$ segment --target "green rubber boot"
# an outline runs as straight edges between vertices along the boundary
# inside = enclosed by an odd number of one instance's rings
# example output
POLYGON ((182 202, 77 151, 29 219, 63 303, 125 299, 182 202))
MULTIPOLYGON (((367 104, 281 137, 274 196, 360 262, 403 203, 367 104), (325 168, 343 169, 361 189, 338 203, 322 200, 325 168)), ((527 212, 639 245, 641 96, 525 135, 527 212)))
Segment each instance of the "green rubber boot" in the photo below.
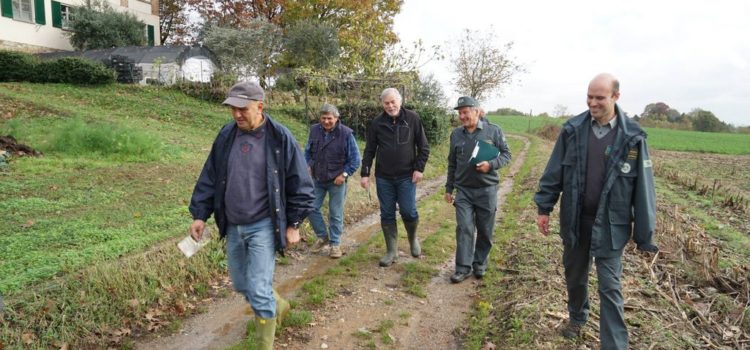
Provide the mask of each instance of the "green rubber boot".
POLYGON ((397 240, 397 236, 398 232, 397 227, 395 223, 391 224, 381 224, 385 240, 387 251, 385 256, 379 260, 379 264, 381 267, 385 267, 389 266, 394 263, 398 255, 397 240))
POLYGON ((276 322, 277 328, 281 328, 284 319, 290 310, 290 305, 288 301, 282 298, 278 292, 274 288, 273 295, 276 301, 276 322))
POLYGON ((255 316, 256 342, 256 348, 259 350, 273 350, 274 340, 275 336, 276 322, 276 318, 265 319, 255 316))
POLYGON ((414 257, 419 257, 421 254, 421 249, 418 238, 416 233, 419 221, 418 219, 412 222, 408 222, 404 221, 404 225, 406 229, 409 242, 410 246, 411 255, 414 257))

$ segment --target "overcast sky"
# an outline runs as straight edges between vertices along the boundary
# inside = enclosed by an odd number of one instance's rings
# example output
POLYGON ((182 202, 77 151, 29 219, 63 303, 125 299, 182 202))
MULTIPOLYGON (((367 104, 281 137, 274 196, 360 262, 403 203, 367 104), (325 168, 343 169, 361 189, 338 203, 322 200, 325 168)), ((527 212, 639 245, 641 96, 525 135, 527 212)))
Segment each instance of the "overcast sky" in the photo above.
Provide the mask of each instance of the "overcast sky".
MULTIPOLYGON (((421 38, 426 45, 441 44, 446 51, 451 50, 449 40, 456 41, 463 29, 486 30, 493 26, 498 46, 512 40, 515 44, 511 54, 527 67, 528 73, 519 76, 520 82, 505 89, 501 97, 481 102, 490 110, 507 107, 537 114, 543 112, 552 113, 556 105, 566 106, 570 115, 586 111, 585 99, 588 82, 599 72, 610 72, 620 79, 621 87, 620 106, 630 114, 641 114, 648 103, 663 102, 683 113, 699 108, 709 110, 722 120, 737 125, 750 125, 750 0, 683 1, 641 0, 619 1, 548 1, 406 0, 395 20, 395 30, 403 43, 407 44, 421 38)), ((450 60, 428 63, 423 68, 423 73, 435 73, 453 104, 458 96, 450 82, 453 76, 450 60)))

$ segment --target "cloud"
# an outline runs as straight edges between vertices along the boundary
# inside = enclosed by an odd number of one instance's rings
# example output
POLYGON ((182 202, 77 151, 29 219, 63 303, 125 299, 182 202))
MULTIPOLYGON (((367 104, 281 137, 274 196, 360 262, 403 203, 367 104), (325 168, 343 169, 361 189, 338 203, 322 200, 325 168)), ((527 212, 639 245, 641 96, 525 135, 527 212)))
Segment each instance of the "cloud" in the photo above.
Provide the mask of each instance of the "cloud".
MULTIPOLYGON (((516 44, 512 52, 530 73, 519 76, 521 83, 505 88, 502 97, 483 102, 488 108, 511 107, 525 111, 550 112, 558 104, 566 106, 571 113, 585 110, 585 95, 588 82, 598 72, 611 72, 620 79, 622 86, 621 106, 632 114, 640 114, 648 103, 662 101, 685 113, 697 107, 710 110, 722 120, 738 125, 750 125, 750 43, 749 4, 740 0, 711 3, 675 1, 635 1, 611 3, 596 1, 551 2, 537 0, 510 3, 502 2, 463 0, 460 7, 450 0, 423 1, 410 0, 404 3, 401 14, 396 17, 395 30, 405 43, 422 38, 427 45, 442 44, 448 50, 464 28, 485 30, 493 26, 498 46, 511 40, 516 44)), ((446 60, 425 65, 424 70, 433 73, 443 84, 447 93, 452 93, 450 62, 446 60)))

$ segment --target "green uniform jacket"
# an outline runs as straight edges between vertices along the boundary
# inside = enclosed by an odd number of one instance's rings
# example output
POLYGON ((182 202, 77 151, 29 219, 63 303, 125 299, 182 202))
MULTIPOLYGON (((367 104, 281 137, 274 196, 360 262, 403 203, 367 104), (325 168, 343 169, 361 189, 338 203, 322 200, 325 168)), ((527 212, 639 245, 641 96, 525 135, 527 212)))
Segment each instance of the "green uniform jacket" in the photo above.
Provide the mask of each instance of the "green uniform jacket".
POLYGON ((456 185, 471 188, 479 188, 498 184, 499 180, 498 169, 510 163, 512 156, 501 128, 485 119, 478 122, 477 128, 473 134, 466 133, 464 127, 460 126, 454 129, 450 137, 450 149, 448 159, 448 168, 446 186, 446 193, 452 193, 456 185), (476 171, 474 166, 469 165, 469 160, 477 140, 482 140, 495 146, 499 151, 497 157, 489 161, 490 171, 485 174, 476 171))
MULTIPOLYGON (((615 106, 617 121, 615 141, 606 164, 605 179, 592 232, 591 245, 592 256, 611 256, 620 252, 632 235, 636 245, 651 244, 656 220, 656 205, 652 163, 648 152, 645 133, 638 124, 623 116, 619 106, 615 106)), ((564 125, 539 184, 539 189, 534 198, 540 215, 549 215, 562 192, 560 208, 560 235, 565 245, 575 247, 578 241, 579 221, 584 196, 588 140, 591 129, 591 117, 588 111, 568 120, 564 125)))

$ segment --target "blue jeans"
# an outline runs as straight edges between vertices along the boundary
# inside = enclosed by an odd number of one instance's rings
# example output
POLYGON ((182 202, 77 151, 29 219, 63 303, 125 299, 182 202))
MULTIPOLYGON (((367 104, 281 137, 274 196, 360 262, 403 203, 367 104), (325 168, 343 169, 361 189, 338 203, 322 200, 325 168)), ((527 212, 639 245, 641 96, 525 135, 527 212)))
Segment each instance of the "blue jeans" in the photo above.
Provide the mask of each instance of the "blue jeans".
POLYGON ((266 319, 275 317, 275 302, 272 284, 275 265, 275 244, 274 229, 271 217, 250 224, 242 225, 228 225, 227 234, 227 257, 230 275, 235 289, 238 293, 243 294, 251 306, 256 316, 266 319))
POLYGON ((347 184, 337 185, 332 181, 325 183, 320 183, 316 181, 314 189, 315 198, 314 205, 314 209, 309 215, 309 220, 316 235, 320 239, 329 239, 331 247, 340 245, 340 238, 343 231, 343 213, 345 198, 347 190, 347 184), (327 192, 329 199, 329 221, 330 229, 327 228, 320 210, 325 198, 327 192))
POLYGON ((376 177, 377 193, 380 206, 381 219, 381 223, 388 224, 396 224, 396 218, 395 213, 396 209, 396 203, 398 203, 399 212, 403 221, 412 222, 418 220, 418 215, 416 205, 416 184, 412 182, 410 175, 402 178, 392 180, 376 177))

